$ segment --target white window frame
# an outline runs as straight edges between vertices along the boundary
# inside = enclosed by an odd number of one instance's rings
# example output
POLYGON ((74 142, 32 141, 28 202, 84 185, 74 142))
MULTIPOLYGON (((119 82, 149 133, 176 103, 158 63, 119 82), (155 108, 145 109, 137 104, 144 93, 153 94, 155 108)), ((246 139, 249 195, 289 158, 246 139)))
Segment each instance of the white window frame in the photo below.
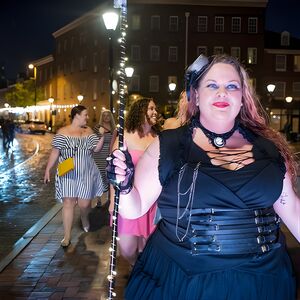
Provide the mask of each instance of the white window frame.
POLYGON ((231 32, 234 33, 240 33, 241 31, 241 17, 232 17, 231 22, 231 32))
POLYGON ((153 92, 154 93, 159 92, 159 76, 157 75, 153 75, 149 76, 149 92, 153 92))
POLYGON ((208 28, 208 17, 206 16, 198 16, 197 19, 197 31, 200 32, 207 32, 208 28))
POLYGON ((276 55, 275 58, 275 70, 278 72, 285 72, 286 70, 286 65, 287 59, 286 55, 276 55))
POLYGON ((214 55, 219 54, 223 54, 224 52, 224 47, 220 46, 215 46, 213 49, 213 51, 214 55))
POLYGON ((160 29, 160 16, 158 15, 152 15, 151 18, 151 30, 154 31, 159 31, 160 29))
POLYGON ((140 45, 132 45, 131 48, 131 60, 134 61, 140 61, 141 57, 140 53, 141 51, 140 52, 140 48, 141 50, 140 45))
POLYGON ((178 32, 178 24, 179 26, 178 16, 169 16, 169 31, 172 32, 178 32))
POLYGON ((258 18, 256 17, 249 17, 248 20, 248 33, 252 34, 256 34, 258 31, 258 18))
POLYGON ((134 14, 133 16, 132 14, 131 23, 131 28, 129 29, 134 30, 140 30, 141 28, 141 16, 136 14, 134 14))
POLYGON ((169 46, 168 53, 168 61, 171 62, 177 62, 178 60, 178 47, 176 46, 169 46))
POLYGON ((151 45, 150 48, 150 60, 153 61, 159 61, 160 59, 160 46, 155 45, 151 45))
POLYGON ((130 89, 128 90, 133 91, 140 91, 140 76, 136 74, 134 75, 133 75, 130 81, 130 89))
POLYGON ((286 31, 283 31, 281 34, 281 46, 290 46, 290 33, 286 31))
POLYGON ((224 32, 224 17, 220 16, 216 16, 215 19, 215 32, 224 32))

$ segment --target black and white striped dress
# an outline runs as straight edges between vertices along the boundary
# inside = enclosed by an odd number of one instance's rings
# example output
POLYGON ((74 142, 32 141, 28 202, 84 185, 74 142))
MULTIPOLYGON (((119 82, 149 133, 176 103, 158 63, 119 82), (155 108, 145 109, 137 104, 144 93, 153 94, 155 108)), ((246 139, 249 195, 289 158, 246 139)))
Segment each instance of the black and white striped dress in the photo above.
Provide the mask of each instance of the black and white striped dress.
MULTIPOLYGON (((112 134, 110 131, 104 133, 104 141, 102 149, 98 152, 94 152, 94 159, 97 166, 101 174, 102 179, 104 187, 104 191, 107 191, 109 186, 108 180, 106 174, 106 164, 107 166, 106 159, 110 153, 110 146, 112 138, 112 134)), ((97 134, 98 138, 101 138, 102 136, 99 132, 100 125, 96 125, 93 129, 96 134, 97 134)))
POLYGON ((93 149, 99 140, 97 136, 94 134, 82 137, 73 137, 60 134, 56 134, 53 139, 52 144, 53 147, 58 149, 60 153, 59 158, 59 162, 60 162, 70 157, 74 157, 74 162, 75 168, 63 176, 59 177, 57 172, 55 182, 56 192, 56 198, 60 201, 62 201, 64 197, 73 197, 90 200, 97 196, 101 196, 103 193, 103 184, 100 173, 93 159, 93 149))

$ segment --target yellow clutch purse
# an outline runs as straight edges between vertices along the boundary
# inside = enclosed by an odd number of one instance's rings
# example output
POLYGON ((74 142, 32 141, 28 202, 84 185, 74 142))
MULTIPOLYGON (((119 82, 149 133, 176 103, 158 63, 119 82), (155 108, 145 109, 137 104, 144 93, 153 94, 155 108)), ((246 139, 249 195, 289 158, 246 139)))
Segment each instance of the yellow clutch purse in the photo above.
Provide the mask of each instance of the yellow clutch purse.
POLYGON ((58 164, 58 175, 61 176, 65 175, 65 174, 74 169, 74 161, 73 157, 71 157, 67 159, 58 164))

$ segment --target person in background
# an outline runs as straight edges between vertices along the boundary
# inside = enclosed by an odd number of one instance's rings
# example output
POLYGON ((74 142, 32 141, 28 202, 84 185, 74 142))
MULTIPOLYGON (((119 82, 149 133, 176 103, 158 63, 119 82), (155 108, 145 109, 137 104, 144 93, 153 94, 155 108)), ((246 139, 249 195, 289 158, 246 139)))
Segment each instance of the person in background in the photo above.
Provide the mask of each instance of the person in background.
MULTIPOLYGON (((94 152, 94 159, 97 166, 100 172, 102 179, 104 191, 106 193, 109 189, 109 184, 106 175, 106 159, 110 153, 111 148, 114 140, 115 140, 117 133, 114 119, 112 113, 108 110, 103 110, 100 115, 99 123, 93 129, 94 132, 100 140, 104 136, 103 146, 101 150, 102 151, 94 152)), ((101 198, 97 197, 97 207, 101 207, 101 198)), ((109 194, 108 197, 109 200, 109 194)))
POLYGON ((169 129, 174 129, 184 125, 188 122, 190 118, 190 114, 188 104, 186 93, 185 91, 182 91, 180 95, 178 105, 176 111, 176 116, 174 117, 169 118, 165 120, 163 127, 164 130, 169 129))
POLYGON ((44 178, 44 183, 50 182, 50 172, 58 160, 59 164, 60 163, 70 157, 74 157, 74 169, 62 176, 59 176, 57 171, 55 179, 56 198, 63 203, 62 215, 64 230, 64 237, 61 243, 61 247, 69 247, 71 240, 71 232, 73 221, 75 207, 78 203, 80 209, 82 226, 84 231, 88 233, 89 227, 89 222, 88 217, 91 207, 91 200, 96 196, 101 196, 103 192, 103 184, 100 173, 93 159, 93 152, 97 152, 102 148, 104 141, 104 136, 100 139, 94 134, 91 128, 87 127, 88 113, 86 107, 79 105, 71 109, 71 124, 59 129, 57 133, 53 138, 52 143, 52 150, 46 168, 44 178))
POLYGON ((250 300, 255 299, 296 300, 295 278, 280 227, 281 219, 298 241, 300 241, 299 219, 300 213, 300 200, 295 192, 296 172, 296 163, 284 137, 269 126, 246 71, 235 58, 225 55, 219 55, 207 58, 201 54, 185 73, 187 95, 195 115, 189 124, 173 130, 165 130, 153 141, 135 167, 134 171, 128 172, 129 156, 125 149, 114 151, 108 165, 108 175, 111 182, 119 181, 120 195, 120 213, 123 218, 138 218, 157 202, 162 218, 132 270, 125 294, 126 299, 171 300, 175 299, 204 300, 211 299, 250 300))
MULTIPOLYGON (((126 116, 125 123, 124 141, 128 148, 128 150, 132 157, 133 164, 135 165, 148 147, 153 141, 157 134, 154 128, 157 121, 157 114, 156 105, 153 99, 149 98, 142 98, 132 103, 126 116)), ((155 204, 142 215, 135 219, 128 219, 119 215, 118 222, 118 230, 120 254, 128 261, 130 265, 134 264, 138 255, 142 251, 149 236, 155 229, 154 220, 156 208, 155 204)), ((111 204, 109 209, 112 214, 114 203, 114 190, 111 191, 111 204)), ((112 149, 116 149, 118 144, 118 140, 117 138, 112 149)), ((146 168, 144 172, 148 172, 146 168)))

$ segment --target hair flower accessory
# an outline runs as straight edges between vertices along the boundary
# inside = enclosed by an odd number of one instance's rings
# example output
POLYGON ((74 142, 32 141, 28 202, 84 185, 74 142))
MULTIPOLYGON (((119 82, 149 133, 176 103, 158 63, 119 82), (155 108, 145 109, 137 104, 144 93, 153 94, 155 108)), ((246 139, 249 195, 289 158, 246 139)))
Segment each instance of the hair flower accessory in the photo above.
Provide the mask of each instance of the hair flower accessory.
POLYGON ((205 56, 201 54, 186 70, 185 75, 185 87, 187 95, 187 99, 190 100, 190 88, 194 86, 201 76, 206 69, 210 62, 208 58, 205 56))

